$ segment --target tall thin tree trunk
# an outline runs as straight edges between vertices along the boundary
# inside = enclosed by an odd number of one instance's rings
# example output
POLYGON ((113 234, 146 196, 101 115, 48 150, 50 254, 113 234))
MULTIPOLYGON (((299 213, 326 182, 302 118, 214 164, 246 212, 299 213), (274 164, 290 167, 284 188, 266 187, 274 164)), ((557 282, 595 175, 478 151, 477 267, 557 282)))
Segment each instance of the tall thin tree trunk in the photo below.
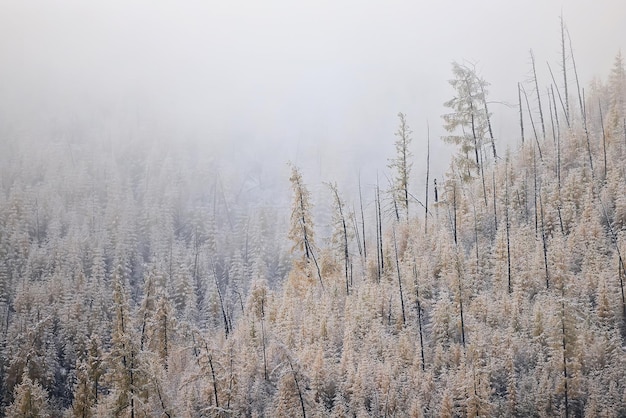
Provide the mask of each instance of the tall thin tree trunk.
POLYGON ((364 216, 363 203, 361 186, 360 173, 359 174, 358 184, 359 188, 359 197, 360 205, 361 221, 362 231, 363 253, 365 261, 367 261, 367 249, 366 242, 365 225, 364 216))
POLYGON ((338 193, 337 185, 329 184, 330 188, 333 193, 339 214, 342 228, 343 236, 343 248, 344 264, 346 287, 346 294, 349 294, 349 252, 348 243, 347 226, 345 218, 343 211, 343 205, 338 193))
MULTIPOLYGON (((589 158, 591 173, 592 171, 592 176, 594 175, 594 171, 592 153, 589 132, 587 128, 586 117, 586 110, 584 104, 583 106, 583 125, 586 137, 586 140, 589 158)), ((582 90, 583 104, 585 99, 584 100, 585 94, 584 89, 582 90)))
POLYGON ((552 108, 552 104, 551 91, 549 87, 547 90, 548 97, 548 101, 551 125, 553 140, 556 149, 556 131, 555 127, 554 116, 552 108))
POLYGON ((403 325, 407 324, 406 323, 405 308, 403 294, 402 286, 402 282, 400 268, 398 251, 395 230, 395 226, 393 229, 392 227, 394 243, 395 256, 397 271, 399 290, 401 305, 403 325))
POLYGON ((538 237, 539 225, 538 216, 538 211, 537 192, 538 194, 537 185, 537 172, 536 157, 535 152, 533 147, 533 182, 534 186, 533 195, 534 199, 533 200, 534 210, 535 232, 535 236, 538 237))
POLYGON ((208 346, 205 345, 205 349, 207 350, 208 360, 211 371, 212 376, 212 380, 214 395, 214 399, 216 407, 217 408, 219 408, 218 391, 217 386, 217 382, 211 354, 208 354, 208 346))
POLYGON ((309 243, 307 239, 305 242, 305 246, 310 254, 316 268, 317 274, 322 290, 323 292, 325 289, 322 278, 321 269, 319 263, 312 248, 309 243))
POLYGON ((568 122, 570 119, 568 87, 567 76, 566 59, 565 36, 565 25, 564 20, 562 15, 560 16, 561 32, 562 66, 564 84, 565 106, 565 112, 568 122))
POLYGON ((457 244, 457 212, 456 191, 456 183, 453 183, 453 228, 454 240, 456 246, 457 244))
POLYGON ((517 101, 519 109, 519 122, 520 134, 522 137, 522 145, 524 145, 524 109, 522 106, 522 86, 518 81, 517 86, 517 101))
POLYGON ((556 89, 561 105, 566 121, 567 126, 569 129, 570 125, 570 121, 569 116, 564 103, 559 89, 549 63, 547 63, 548 68, 553 82, 553 84, 556 88, 556 89))
POLYGON ((377 280, 379 284, 381 279, 382 274, 381 263, 380 237, 380 231, 379 224, 380 222, 378 209, 376 203, 378 200, 378 191, 376 191, 375 210, 375 217, 376 223, 375 227, 376 233, 376 250, 377 272, 377 280))
POLYGON ((566 340, 565 317, 565 305, 564 288, 563 286, 562 307, 562 315, 561 319, 562 325, 562 341, 563 363, 564 388, 564 392, 565 412, 566 418, 569 418, 569 405, 568 380, 567 363, 566 340))
POLYGON ((428 122, 427 125, 427 156, 426 173, 425 196, 425 211, 424 228, 424 232, 426 236, 428 232, 428 218, 429 212, 428 214, 429 192, 429 185, 430 163, 430 132, 428 122))
POLYGON ((224 321, 225 333, 226 338, 229 338, 228 337, 230 330, 228 318, 226 312, 222 295, 219 284, 217 278, 217 273, 214 265, 213 267, 213 271, 214 279, 216 286, 218 297, 220 303, 220 307, 224 321))
POLYGON ((378 238, 379 244, 378 249, 380 252, 380 268, 381 276, 383 271, 385 271, 385 258, 383 252, 383 214, 380 208, 380 189, 378 186, 378 180, 376 180, 376 207, 378 211, 378 238))
POLYGON ((535 59, 532 49, 531 48, 530 52, 535 88, 537 96, 538 104, 543 137, 544 141, 545 141, 546 136, 544 119, 539 89, 537 76, 536 72, 535 59))
POLYGON ((622 260, 621 254, 618 258, 619 265, 617 267, 617 276, 619 279, 619 285, 622 295, 622 338, 626 340, 626 297, 624 294, 624 277, 626 277, 626 269, 624 266, 624 260, 622 260))
POLYGON ((296 384, 296 389, 298 392, 298 397, 300 400, 300 406, 302 409, 302 418, 306 418, 306 411, 304 408, 304 399, 302 396, 302 392, 300 389, 300 385, 298 382, 298 377, 296 376, 296 372, 293 368, 293 366, 290 361, 289 363, 289 367, 291 367, 291 372, 293 375, 293 380, 296 384))
POLYGON ((521 98, 521 85, 518 81, 518 102, 519 112, 520 122, 521 142, 523 146, 524 144, 524 133, 523 114, 523 110, 521 98))
POLYGON ((545 268, 546 288, 549 289, 550 278, 547 254, 547 239, 545 231, 544 218, 542 199, 541 192, 541 188, 539 191, 540 214, 541 216, 541 233, 543 249, 544 263, 545 268))
POLYGON ((507 266, 508 286, 508 290, 509 294, 512 293, 511 274, 511 263, 510 240, 510 232, 509 209, 509 196, 508 173, 508 157, 507 160, 507 164, 505 176, 505 211, 506 233, 507 257, 507 266))
POLYGON ((261 299, 261 317, 262 339, 262 344, 263 360, 264 374, 264 378, 267 382, 268 380, 267 360, 266 353, 266 342, 264 326, 264 316, 265 318, 264 309, 264 295, 261 299))
POLYGON ((497 155, 494 136, 493 133, 490 115, 488 110, 488 106, 487 102, 483 83, 479 79, 479 85, 480 85, 483 102, 488 128, 489 133, 491 142, 494 161, 497 163, 497 155))
POLYGON ((560 128, 557 109, 556 103, 556 99, 554 94, 553 85, 551 85, 552 97, 554 109, 554 114, 556 123, 557 133, 556 139, 557 163, 557 180, 558 186, 559 206, 560 208, 560 201, 561 179, 561 155, 560 132, 560 128))
POLYGON ((496 187, 495 174, 495 170, 492 170, 492 182, 493 194, 492 192, 493 200, 493 205, 494 221, 494 225, 496 232, 498 228, 498 226, 497 207, 496 196, 496 187))
POLYGON ((422 313, 421 302, 420 302, 418 281, 417 266, 414 258, 413 269, 414 279, 415 283, 416 295, 416 305, 418 317, 418 324, 420 340, 421 360, 422 364, 421 365, 422 371, 425 371, 425 366, 424 345, 423 336, 422 313))
POLYGON ((572 44, 570 35, 568 30, 566 29, 567 36, 569 41, 570 56, 571 56, 574 72, 577 90, 578 97, 582 120, 586 131, 586 116, 584 111, 585 107, 583 103, 583 99, 581 95, 581 90, 578 76, 577 69, 574 57, 572 44))
POLYGON ((353 206, 351 215, 352 223, 352 227, 354 231, 357 245, 358 253, 359 251, 359 256, 363 257, 363 250, 360 232, 355 207, 353 206))
POLYGON ((130 356, 131 354, 130 371, 129 373, 130 377, 130 400, 131 414, 131 418, 135 418, 135 397, 134 390, 135 392, 134 381, 134 372, 135 364, 134 355, 134 351, 131 347, 131 351, 130 356))
POLYGON ((603 146, 604 168, 604 179, 608 178, 607 177, 607 161, 606 140, 606 135, 603 120, 603 114, 600 99, 598 99, 598 103, 600 115, 600 121, 602 130, 603 140, 603 146))
POLYGON ((485 182, 484 165, 484 156, 483 158, 484 153, 482 148, 481 147, 480 154, 480 160, 481 162, 480 167, 481 175, 483 190, 484 204, 486 209, 488 206, 488 200, 486 186, 485 182))
POLYGON ((478 229, 477 214, 475 205, 473 201, 472 202, 473 211, 474 225, 474 230, 475 246, 476 268, 476 273, 478 276, 479 272, 479 248, 478 233, 478 229))
POLYGON ((536 143, 539 153, 540 159, 543 161, 541 148, 538 139, 538 135, 535 126, 527 94, 523 86, 521 86, 525 99, 529 116, 535 139, 536 143))
MULTIPOLYGON (((465 327, 464 321, 463 298, 463 293, 461 279, 461 272, 459 267, 457 265, 458 279, 459 301, 460 314, 461 328, 462 344, 465 351, 466 346, 465 327)), ((458 249, 456 249, 457 253, 458 258, 458 249)), ((458 259, 457 258, 457 263, 460 263, 458 259)))

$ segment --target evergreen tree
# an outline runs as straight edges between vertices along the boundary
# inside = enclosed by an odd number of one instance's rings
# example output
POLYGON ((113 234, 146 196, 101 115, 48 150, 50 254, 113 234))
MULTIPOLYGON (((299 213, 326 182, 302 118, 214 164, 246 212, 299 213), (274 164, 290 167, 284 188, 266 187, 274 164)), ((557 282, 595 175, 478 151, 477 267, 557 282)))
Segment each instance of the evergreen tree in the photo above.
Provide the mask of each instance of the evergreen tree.
POLYGON ((481 175, 481 168, 484 162, 483 154, 483 148, 489 127, 489 119, 491 115, 486 110, 486 99, 488 83, 478 75, 475 69, 470 66, 453 62, 452 69, 454 78, 448 81, 455 91, 455 97, 443 104, 453 112, 443 115, 444 127, 451 135, 442 137, 444 141, 460 147, 454 161, 464 179, 472 178, 472 172, 476 169, 477 175, 481 175))
POLYGON ((311 215, 312 206, 310 202, 310 193, 303 181, 302 176, 297 166, 291 165, 291 175, 290 179, 293 195, 293 200, 288 237, 293 241, 294 245, 291 250, 302 252, 302 256, 296 264, 300 269, 304 269, 309 276, 311 267, 314 263, 320 283, 323 287, 323 284, 320 267, 318 263, 316 253, 317 249, 314 238, 314 227, 311 215))
POLYGON ((51 411, 49 406, 48 395, 39 383, 30 379, 25 372, 22 376, 21 383, 15 389, 14 401, 6 410, 6 416, 20 418, 33 418, 50 416, 51 411))
POLYGON ((410 150, 410 145, 412 140, 411 136, 412 132, 409 127, 406 121, 406 115, 398 112, 399 124, 398 130, 395 133, 396 139, 395 143, 396 157, 389 160, 389 168, 395 172, 392 183, 392 192, 394 196, 394 201, 398 202, 401 208, 404 210, 407 222, 409 218, 409 181, 412 165, 410 161, 412 154, 410 150))

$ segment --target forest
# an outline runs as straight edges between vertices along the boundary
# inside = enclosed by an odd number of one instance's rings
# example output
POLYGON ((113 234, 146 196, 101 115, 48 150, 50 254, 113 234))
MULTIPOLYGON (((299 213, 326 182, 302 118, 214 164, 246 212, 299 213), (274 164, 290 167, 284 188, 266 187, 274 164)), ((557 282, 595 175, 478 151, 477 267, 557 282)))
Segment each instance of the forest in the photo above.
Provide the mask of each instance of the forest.
POLYGON ((388 157, 387 182, 341 190, 334 181, 323 185, 324 207, 315 204, 307 178, 296 164, 290 164, 289 189, 236 188, 213 157, 187 142, 178 147, 161 147, 158 130, 130 130, 81 125, 70 135, 52 131, 31 135, 3 128, 0 151, 0 415, 10 417, 456 417, 461 416, 626 417, 626 163, 626 76, 621 52, 605 79, 580 87, 574 56, 562 27, 561 53, 548 81, 538 79, 531 51, 531 78, 518 84, 519 134, 505 147, 492 131, 489 85, 470 62, 454 62, 447 77, 454 92, 440 121, 450 135, 428 141, 447 141, 457 149, 444 179, 429 178, 429 148, 415 152, 411 141, 427 133, 412 131, 406 114, 398 114, 397 131, 388 133, 396 152, 388 157), (417 190, 412 167, 426 167, 425 190, 417 190))

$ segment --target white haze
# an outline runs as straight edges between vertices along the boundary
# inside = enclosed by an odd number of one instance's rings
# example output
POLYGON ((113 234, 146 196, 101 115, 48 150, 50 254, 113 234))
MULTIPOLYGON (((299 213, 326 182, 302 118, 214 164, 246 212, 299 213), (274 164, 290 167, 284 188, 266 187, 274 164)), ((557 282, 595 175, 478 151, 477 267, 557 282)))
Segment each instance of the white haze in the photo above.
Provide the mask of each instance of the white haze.
MULTIPOLYGON (((451 149, 440 142, 443 102, 454 94, 448 84, 452 60, 472 60, 491 85, 490 100, 517 103, 517 82, 529 78, 529 48, 535 51, 542 86, 550 84, 545 62, 558 69, 560 47, 559 16, 563 12, 573 43, 582 86, 596 76, 603 78, 626 39, 626 7, 623 0, 601 1, 324 1, 60 1, 0 0, 0 139, 7 135, 70 136, 105 126, 111 136, 127 125, 146 127, 160 146, 186 146, 190 141, 202 143, 205 151, 220 158, 227 172, 249 169, 252 164, 273 178, 286 176, 286 161, 291 160, 304 168, 305 178, 314 183, 336 179, 343 185, 355 185, 359 170, 369 185, 378 171, 384 176, 387 160, 392 154, 398 111, 405 112, 414 133, 414 192, 421 197, 425 162, 426 126, 429 121, 434 177, 441 177, 446 170, 451 149)), ((503 144, 518 141, 516 109, 492 103, 495 134, 503 144)))

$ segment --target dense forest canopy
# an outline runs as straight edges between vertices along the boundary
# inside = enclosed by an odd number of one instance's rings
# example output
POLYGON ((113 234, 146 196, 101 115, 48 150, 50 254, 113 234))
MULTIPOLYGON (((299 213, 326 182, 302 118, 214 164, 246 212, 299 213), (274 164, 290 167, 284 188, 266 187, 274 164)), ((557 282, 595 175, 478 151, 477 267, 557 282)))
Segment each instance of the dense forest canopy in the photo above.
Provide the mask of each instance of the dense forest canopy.
POLYGON ((492 127, 493 105, 489 84, 471 62, 453 62, 448 77, 453 92, 441 121, 455 154, 444 178, 430 175, 430 148, 412 152, 411 139, 424 136, 399 112, 386 172, 367 174, 376 184, 310 184, 298 165, 284 163, 285 180, 276 184, 254 165, 238 172, 186 137, 178 147, 170 147, 158 125, 94 122, 52 132, 2 125, 0 143, 0 416, 187 416, 590 416, 626 416, 626 164, 626 76, 621 52, 606 76, 583 88, 579 81, 569 35, 562 21, 560 56, 550 79, 538 79, 532 51, 531 78, 518 84, 519 127, 513 138, 499 139, 492 127), (417 181, 414 168, 419 166, 427 178, 417 181))

